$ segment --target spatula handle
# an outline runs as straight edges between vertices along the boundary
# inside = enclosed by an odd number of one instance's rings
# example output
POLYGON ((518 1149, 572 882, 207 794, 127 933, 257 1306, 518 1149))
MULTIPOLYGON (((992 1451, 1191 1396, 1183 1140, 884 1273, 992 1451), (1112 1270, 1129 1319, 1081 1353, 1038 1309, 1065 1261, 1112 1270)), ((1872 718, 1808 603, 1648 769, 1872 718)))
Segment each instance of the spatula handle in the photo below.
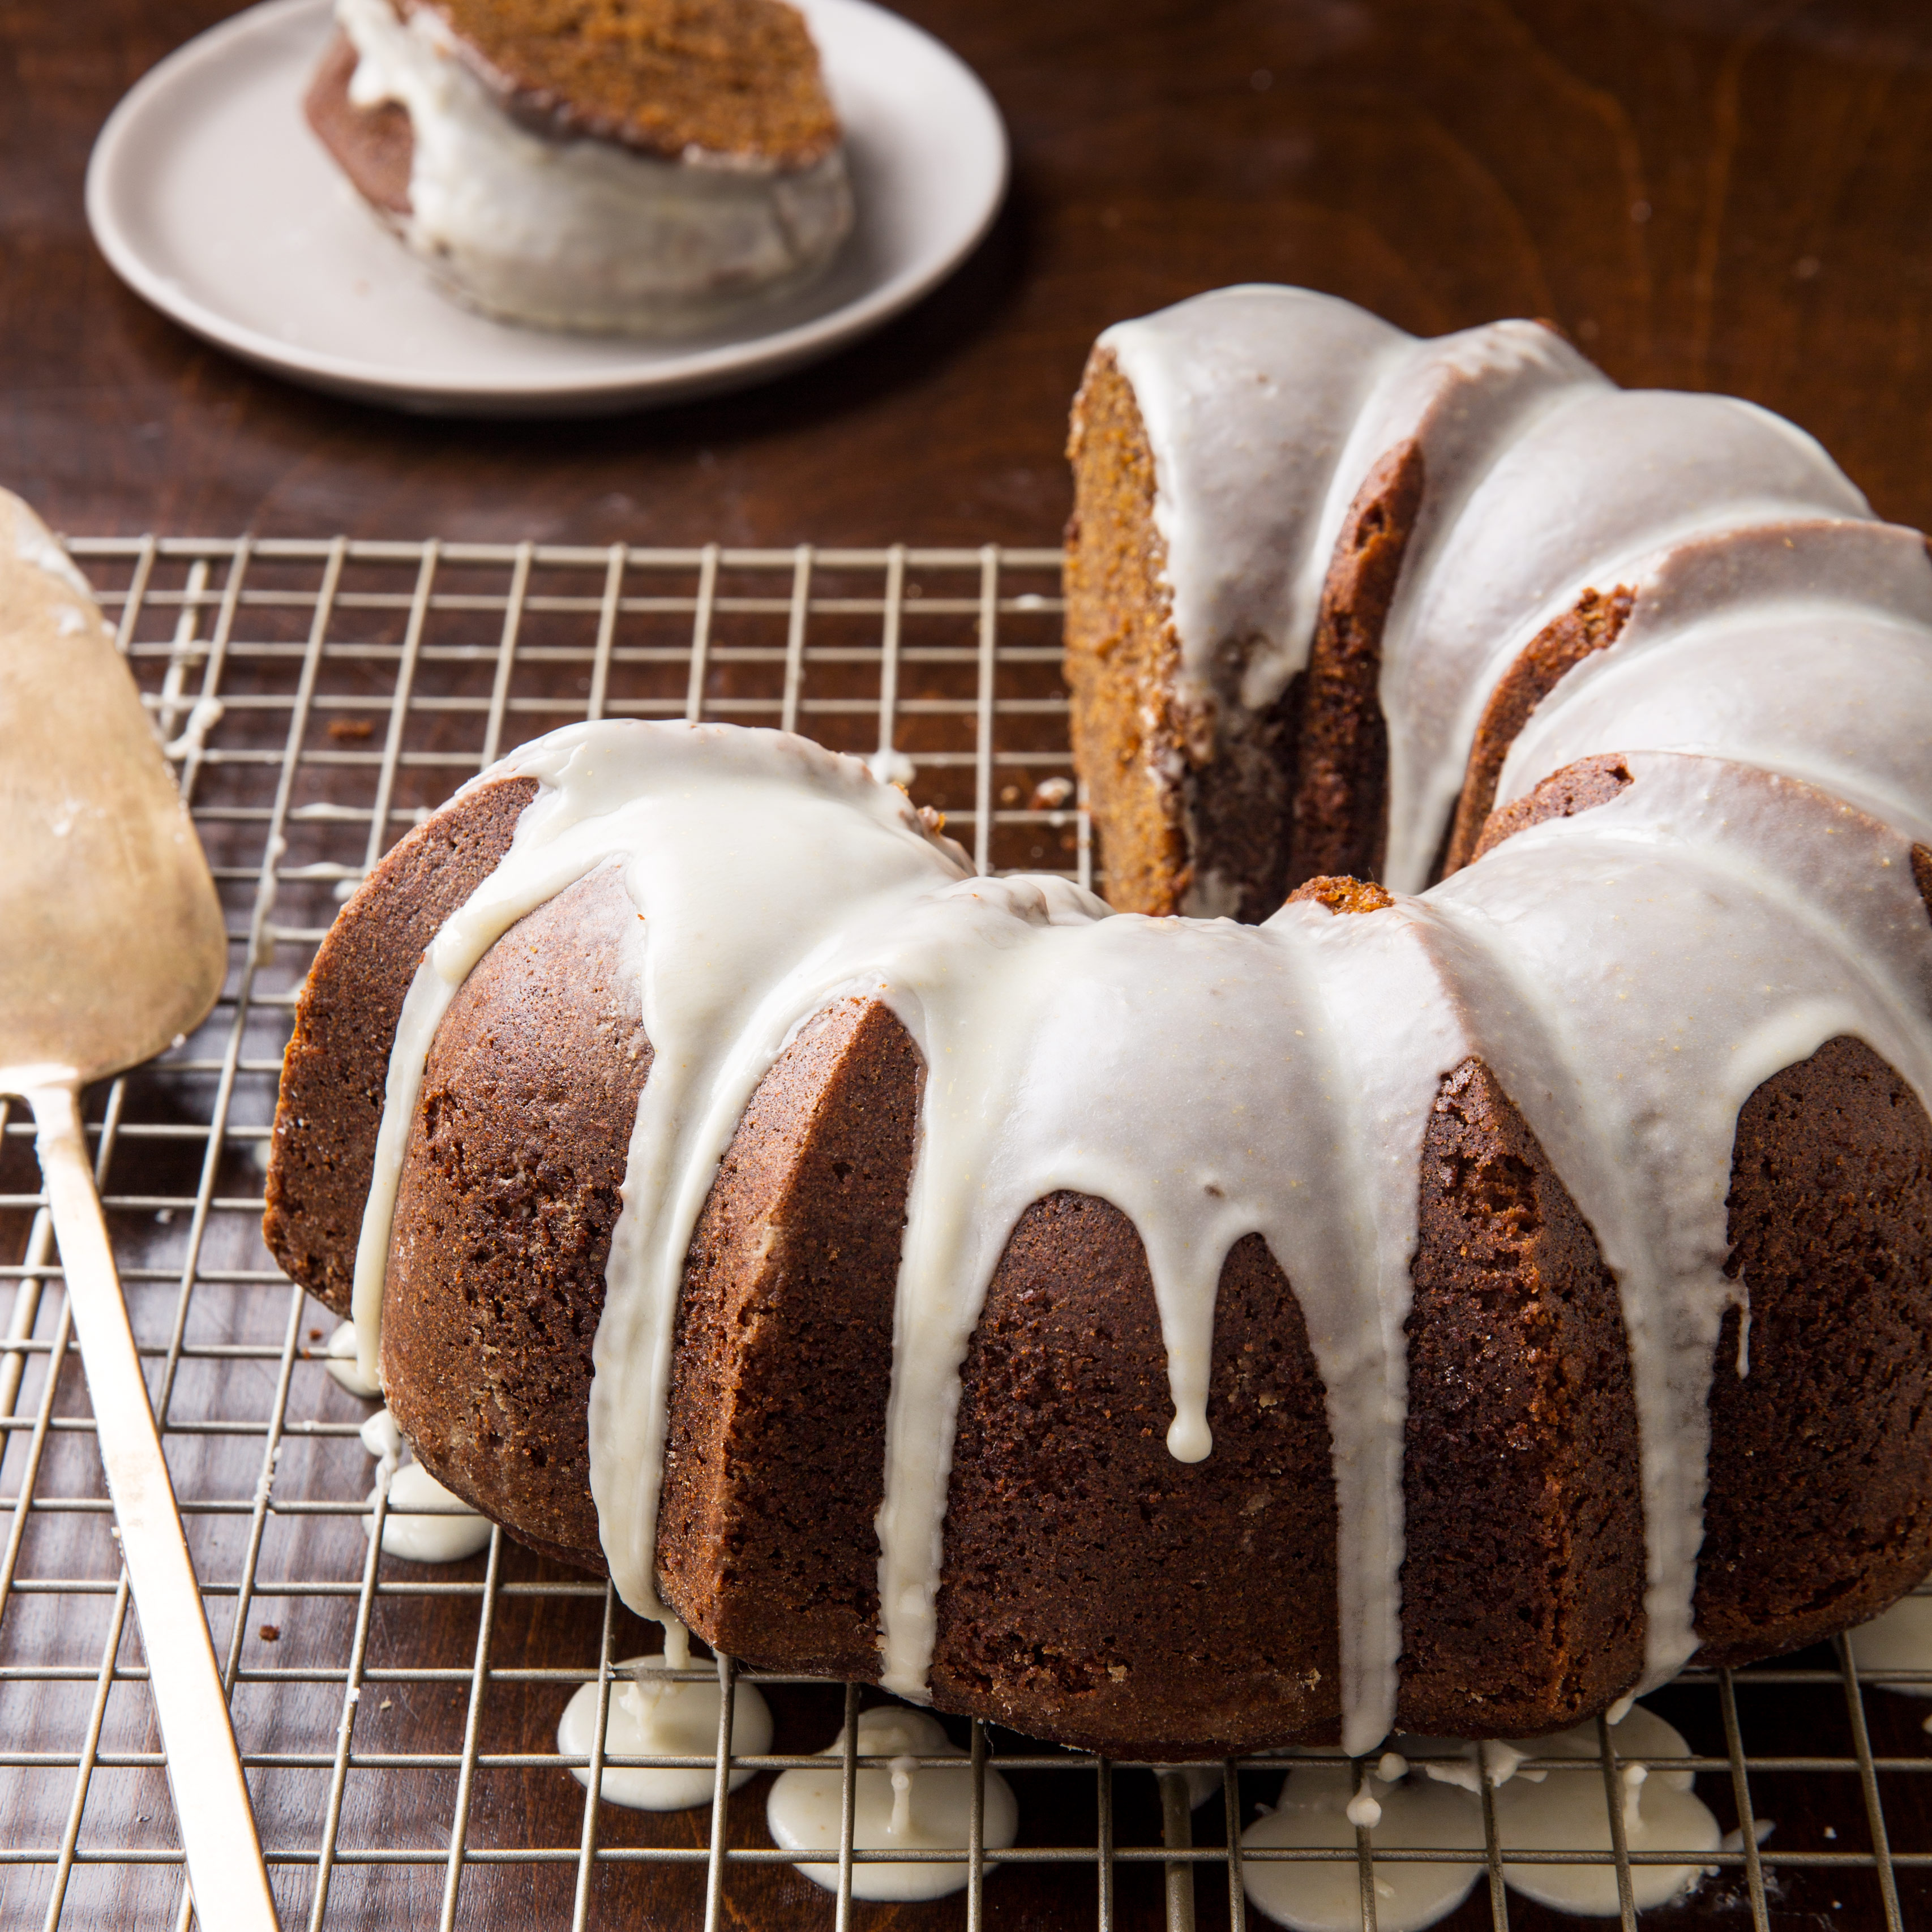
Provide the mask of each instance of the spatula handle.
POLYGON ((86 1150, 74 1087, 55 1084, 30 1090, 40 1157, 97 1428, 98 1445, 136 1608, 190 1883, 200 1922, 212 1932, 272 1932, 278 1922, 235 1737, 181 1518, 158 1433, 86 1150))

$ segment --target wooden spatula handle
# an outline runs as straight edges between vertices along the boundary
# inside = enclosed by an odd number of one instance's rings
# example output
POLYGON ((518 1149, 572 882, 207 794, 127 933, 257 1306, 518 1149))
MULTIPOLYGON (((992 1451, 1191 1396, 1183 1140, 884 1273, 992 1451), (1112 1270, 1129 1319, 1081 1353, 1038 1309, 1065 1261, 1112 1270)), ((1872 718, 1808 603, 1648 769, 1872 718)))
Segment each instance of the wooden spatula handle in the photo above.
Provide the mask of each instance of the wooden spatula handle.
POLYGON ((140 1622, 189 1880, 200 1922, 212 1932, 272 1932, 278 1921, 196 1579, 151 1407, 88 1156, 74 1085, 44 1085, 30 1089, 40 1158, 96 1424, 98 1444, 140 1622))

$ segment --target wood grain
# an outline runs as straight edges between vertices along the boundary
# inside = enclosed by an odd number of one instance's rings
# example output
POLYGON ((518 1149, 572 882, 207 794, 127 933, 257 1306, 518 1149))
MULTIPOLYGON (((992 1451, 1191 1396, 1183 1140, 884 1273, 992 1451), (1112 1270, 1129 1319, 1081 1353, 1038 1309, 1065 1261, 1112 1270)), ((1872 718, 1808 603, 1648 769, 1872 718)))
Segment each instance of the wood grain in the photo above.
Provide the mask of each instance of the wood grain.
POLYGON ((1110 321, 1237 278, 1299 281, 1360 300, 1410 328, 1436 331, 1520 313, 1552 319, 1622 382, 1732 390, 1790 415, 1825 440, 1885 515, 1932 522, 1932 484, 1919 453, 1931 392, 1932 19, 1908 2, 1829 6, 1785 0, 912 0, 904 10, 976 65, 1010 120, 1016 164, 1011 201, 964 271, 906 318, 825 364, 736 398, 599 423, 515 425, 429 422, 311 395, 241 366, 166 322, 118 286, 87 238, 80 195, 87 149, 106 111, 141 71, 226 10, 192 0, 76 0, 0 12, 0 172, 7 272, 0 279, 0 476, 71 530, 523 536, 585 541, 1012 541, 1049 538, 1066 514, 1064 412, 1092 335, 1110 321))
MULTIPOLYGON (((0 477, 67 531, 410 536, 654 542, 1051 542, 1066 513, 1064 411, 1092 336, 1108 322, 1235 279, 1305 282, 1430 332, 1521 313, 1553 320, 1622 382, 1730 390, 1788 415, 1822 438, 1885 516, 1932 523, 1924 427, 1932 416, 1932 18, 1918 4, 1746 0, 908 0, 904 8, 979 69, 1010 120, 1016 160, 1012 198, 986 243, 956 278, 898 323, 821 366, 733 398, 597 423, 440 424, 319 398, 243 368, 154 314, 115 281, 86 235, 81 188, 89 145, 112 104, 154 61, 229 10, 205 0, 18 0, 0 15, 0 477)), ((0 1664, 58 1654, 83 1677, 55 1687, 0 1684, 0 1724, 11 1748, 76 1748, 112 1598, 15 1596, 0 1624, 0 1664)), ((1869 1843, 1856 1779, 1836 1773, 1754 1780, 1776 1848, 1858 1851, 1869 1843)), ((489 1772, 477 1785, 471 1842, 575 1844, 576 1786, 547 1768, 489 1772)), ((405 1783, 372 1770, 349 1778, 344 1844, 440 1844, 455 1774, 405 1783)), ((468 1670, 476 1637, 476 1599, 379 1599, 371 1657, 468 1670)), ((353 1606, 295 1598, 251 1610, 248 1666, 341 1664, 353 1606)), ((1739 1691, 1752 1751, 1850 1751, 1840 1690, 1739 1691)), ((596 1652, 593 1602, 506 1599, 494 1659, 581 1667, 596 1652)), ((568 1918, 570 1868, 472 1868, 459 1922, 517 1927, 568 1918)), ((236 1706, 251 1750, 331 1751, 340 1691, 244 1686, 236 1706)), ((368 1749, 456 1748, 464 1687, 384 1688, 357 1735, 368 1749)), ((168 1842, 159 1772, 138 1762, 97 1774, 82 1843, 168 1842)), ((82 1866, 69 1923, 170 1924, 178 1881, 164 1869, 82 1866)), ((434 1923, 442 1874, 434 1868, 338 1877, 332 1924, 434 1923)), ((1092 1871, 992 1880, 987 1922, 1003 1928, 1090 1923, 1092 1871)), ((1814 1871, 1782 1879, 1774 1926, 1880 1924, 1871 1875, 1814 1871)), ((626 1867, 599 1875, 593 1924, 692 1924, 701 1888, 626 1867)), ((362 1541, 352 1520, 321 1518, 274 1528, 264 1576, 354 1574, 362 1541)), ((71 1772, 0 1769, 0 1848, 57 1839, 71 1772)), ((728 1924, 830 1924, 825 1898, 784 1868, 731 1876, 728 1924)), ((23 1574, 114 1576, 104 1516, 36 1517, 23 1574)), ((265 1414, 274 1365, 184 1366, 176 1417, 265 1414)), ((563 1694, 556 1685, 495 1685, 485 1705, 484 1750, 545 1749, 563 1694)), ((286 1292, 201 1287, 197 1336, 280 1344, 286 1292)), ((256 1478, 259 1439, 202 1438, 178 1448, 184 1488, 246 1498, 256 1478)), ((256 1780, 266 1839, 314 1844, 320 1774, 267 1769, 256 1780)), ((278 1496, 343 1496, 352 1438, 296 1442, 278 1474, 278 1496)), ((197 1159, 156 1140, 131 1147, 110 1192, 192 1196, 197 1159)), ((1932 1852, 1925 1778, 1880 1776, 1894 1847, 1932 1852)), ((1874 1748, 1904 1763, 1925 1758, 1918 1705, 1874 1696, 1874 1748)), ((106 1748, 152 1752, 143 1686, 117 1684, 108 1702, 106 1748)), ((1685 1689, 1658 1700, 1702 1750, 1723 1753, 1714 1694, 1685 1689)), ((0 1924, 40 1922, 46 1868, 0 1868, 0 1924)), ((290 1414, 347 1424, 364 1411, 301 1363, 290 1414)), ((218 1215, 203 1268, 260 1268, 246 1214, 218 1215)), ((91 1444, 56 1433, 40 1492, 84 1492, 91 1444)), ((1145 1844, 1159 1832, 1150 1779, 1122 1777, 1119 1835, 1145 1844)), ((242 1532, 226 1516, 198 1523, 196 1547, 216 1576, 238 1572, 242 1532)), ((1059 1808, 1028 1792, 1036 1839, 1091 1832, 1090 1796, 1059 1808)), ((836 1724, 820 1694, 789 1709, 780 1748, 817 1748, 836 1724)), ((1122 1876, 1120 1924, 1160 1923, 1158 1866, 1122 1876)), ((960 1900, 916 1912, 861 1907, 863 1928, 963 1924, 960 1900)), ((181 1232, 129 1209, 122 1233, 166 1264, 181 1232)), ((175 1292, 157 1282, 136 1297, 142 1338, 166 1340, 175 1292)), ((1735 1874, 1706 1888, 1698 1917, 1748 1923, 1735 1874)), ((703 1832, 701 1816, 656 1824, 618 1814, 614 1839, 703 1832)), ((1903 1875, 1906 1924, 1932 1911, 1924 1872, 1903 1875)), ((287 1909, 305 1911, 310 1878, 292 1866, 278 1880, 287 1909)), ((749 1839, 760 1834, 762 1783, 734 1802, 749 1839)), ((70 1364, 56 1412, 84 1416, 85 1394, 70 1364)), ((4 1213, 4 1259, 20 1258, 26 1217, 4 1213)), ((220 1195, 245 1199, 260 1176, 224 1167, 220 1195)), ((1214 1877, 1202 1878, 1202 1924, 1226 1922, 1214 1877)), ((0 1470, 10 1496, 26 1454, 16 1436, 0 1470)), ((1513 1925, 1562 1923, 1512 1898, 1513 1925)), ((32 1186, 10 1140, 4 1186, 32 1186)), ((152 1089, 135 1100, 165 1125, 170 1102, 152 1089)), ((1728 1826, 1728 1781, 1701 1780, 1728 1826)), ((508 1576, 563 1576, 514 1555, 508 1576)), ((1455 1923, 1489 1923, 1481 1889, 1455 1923)))

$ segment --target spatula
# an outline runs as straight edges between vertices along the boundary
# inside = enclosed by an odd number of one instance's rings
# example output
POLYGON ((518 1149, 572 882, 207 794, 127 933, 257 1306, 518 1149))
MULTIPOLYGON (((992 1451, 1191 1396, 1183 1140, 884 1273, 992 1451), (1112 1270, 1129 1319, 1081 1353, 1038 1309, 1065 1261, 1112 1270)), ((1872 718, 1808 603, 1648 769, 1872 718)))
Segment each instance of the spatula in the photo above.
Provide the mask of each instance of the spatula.
POLYGON ((220 991, 226 955, 221 910, 199 842, 124 663, 84 580, 25 504, 0 490, 0 1091, 28 1100, 124 1562, 137 1609, 188 1876, 202 1925, 265 1932, 277 1923, 230 1714, 88 1160, 77 1099, 82 1085, 149 1058, 202 1020, 220 991))

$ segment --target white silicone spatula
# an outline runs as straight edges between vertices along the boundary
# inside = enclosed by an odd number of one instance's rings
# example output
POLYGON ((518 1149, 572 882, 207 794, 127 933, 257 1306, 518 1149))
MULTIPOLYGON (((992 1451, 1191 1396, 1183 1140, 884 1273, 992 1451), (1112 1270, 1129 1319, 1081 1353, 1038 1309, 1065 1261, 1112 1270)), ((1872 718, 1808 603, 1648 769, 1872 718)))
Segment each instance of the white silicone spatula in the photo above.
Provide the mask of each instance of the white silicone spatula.
POLYGON ((82 1084, 151 1058, 206 1016, 220 988, 226 956, 221 913, 203 854, 128 671, 85 583, 26 505, 0 490, 0 1090, 28 1099, 112 1502, 143 1638, 190 1883, 203 1926, 266 1932, 277 1922, 230 1715, 87 1155, 77 1100, 82 1084))

